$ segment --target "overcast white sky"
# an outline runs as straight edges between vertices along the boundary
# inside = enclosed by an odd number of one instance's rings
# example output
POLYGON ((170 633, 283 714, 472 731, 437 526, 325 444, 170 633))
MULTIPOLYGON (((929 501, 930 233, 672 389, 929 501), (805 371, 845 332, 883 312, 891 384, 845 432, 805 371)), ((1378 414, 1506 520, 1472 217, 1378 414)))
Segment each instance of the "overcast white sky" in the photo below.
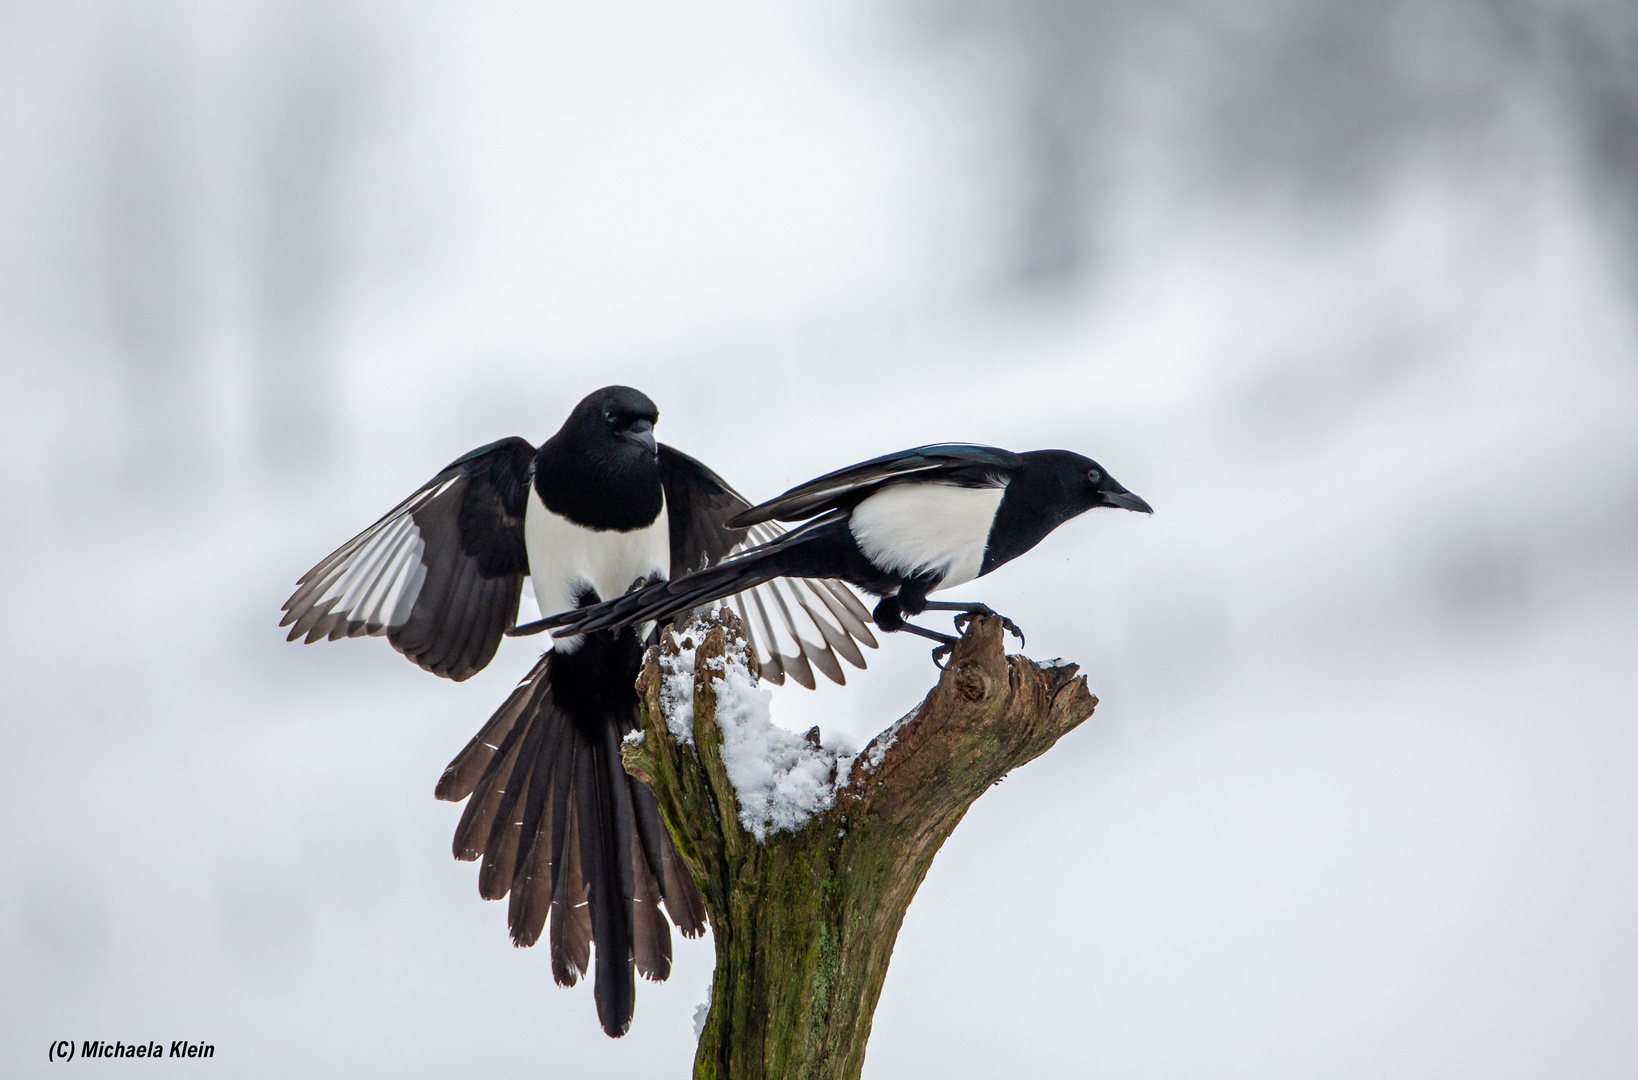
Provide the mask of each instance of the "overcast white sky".
MULTIPOLYGON (((876 1018, 866 1077, 1627 1077, 1638 1071, 1638 731, 1629 687, 1638 649, 1638 79, 1638 19, 1618 5, 1185 0, 1173 5, 984 0, 705 5, 1 1, 0 41, 0 596, 0 1073, 44 1076, 54 1039, 206 1040, 212 1076, 683 1075, 712 962, 709 942, 682 943, 671 982, 641 987, 631 1035, 602 1037, 588 989, 557 990, 544 952, 519 951, 448 845, 460 809, 431 799, 438 773, 531 663, 538 641, 508 641, 488 671, 458 686, 426 676, 378 641, 286 646, 277 610, 298 574, 463 451, 506 434, 545 439, 582 394, 613 381, 641 386, 661 407, 660 438, 708 462, 753 499, 875 453, 942 439, 1091 454, 1159 512, 1087 515, 995 575, 963 588, 1024 626, 1032 655, 1080 661, 1103 703, 1092 721, 980 800, 938 858, 907 917, 876 1018)), ((774 719, 867 738, 918 701, 936 675, 921 641, 889 639, 845 688, 777 690, 774 719)))

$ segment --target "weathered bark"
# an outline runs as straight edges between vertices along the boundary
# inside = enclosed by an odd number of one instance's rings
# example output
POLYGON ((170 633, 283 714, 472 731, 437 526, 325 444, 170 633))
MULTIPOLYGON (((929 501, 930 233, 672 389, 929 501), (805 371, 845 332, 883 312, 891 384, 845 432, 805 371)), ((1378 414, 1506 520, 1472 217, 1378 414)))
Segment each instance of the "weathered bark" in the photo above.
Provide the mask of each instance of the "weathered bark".
MULTIPOLYGON (((643 740, 625 748, 625 767, 653 788, 676 847, 699 883, 709 911, 717 955, 709 1013, 693 1067, 695 1080, 852 1080, 860 1075, 874 1012, 902 920, 936 853, 972 803, 1009 771, 1037 757, 1093 713, 1096 703, 1074 665, 1042 668, 1025 657, 1004 655, 1001 622, 993 618, 975 618, 937 683, 917 709, 875 739, 861 754, 833 805, 796 833, 772 832, 760 843, 740 824, 736 797, 720 755, 722 736, 715 722, 717 670, 739 623, 730 614, 715 617, 695 653, 693 746, 677 742, 662 712, 660 658, 652 651, 638 685, 643 701, 643 740)), ((676 656, 677 644, 669 638, 658 646, 676 656)))

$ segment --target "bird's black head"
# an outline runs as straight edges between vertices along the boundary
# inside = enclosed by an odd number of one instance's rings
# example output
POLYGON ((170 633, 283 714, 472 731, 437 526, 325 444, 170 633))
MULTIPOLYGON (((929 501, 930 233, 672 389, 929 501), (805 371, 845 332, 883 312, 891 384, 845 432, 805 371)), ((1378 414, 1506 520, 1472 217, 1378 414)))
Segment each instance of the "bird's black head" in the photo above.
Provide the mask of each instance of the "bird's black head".
POLYGON ((649 397, 630 387, 610 385, 587 396, 576 406, 558 433, 542 445, 536 459, 534 487, 548 509, 590 528, 625 531, 651 524, 662 505, 662 489, 654 427, 659 411, 649 397))
POLYGON ((1082 498, 1088 502, 1088 508, 1106 507, 1153 514, 1153 510, 1145 500, 1129 491, 1111 476, 1096 462, 1079 455, 1071 455, 1076 458, 1082 486, 1082 498))
POLYGON ((1021 463, 1009 482, 987 542, 981 573, 986 573, 1031 549, 1061 524, 1095 507, 1110 507, 1152 513, 1151 507, 1112 478, 1098 463, 1077 453, 1061 450, 1043 450, 1020 454, 1021 463))
POLYGON ((1028 472, 1035 474, 1035 481, 1042 489, 1041 495, 1056 508, 1057 524, 1091 509, 1105 507, 1152 514, 1153 510, 1146 501, 1129 491, 1117 481, 1096 461, 1071 451, 1049 450, 1024 454, 1028 472))
POLYGON ((659 412, 652 400, 636 389, 624 386, 609 386, 590 394, 579 403, 564 425, 564 433, 571 433, 586 451, 599 446, 617 451, 642 452, 651 457, 657 453, 657 445, 653 431, 659 412))

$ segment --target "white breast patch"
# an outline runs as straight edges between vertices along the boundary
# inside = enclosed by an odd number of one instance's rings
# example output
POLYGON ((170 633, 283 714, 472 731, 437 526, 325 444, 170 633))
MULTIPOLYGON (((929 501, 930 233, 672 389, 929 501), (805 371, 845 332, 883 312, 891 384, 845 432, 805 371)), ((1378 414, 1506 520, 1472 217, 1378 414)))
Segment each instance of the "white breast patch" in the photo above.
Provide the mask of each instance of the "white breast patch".
MULTIPOLYGON (((543 618, 575 608, 580 594, 589 586, 601 600, 622 596, 637 579, 668 578, 670 562, 668 513, 664 501, 653 524, 630 532, 588 529, 546 509, 531 485, 525 520, 525 542, 536 600, 543 618)), ((554 647, 567 653, 578 647, 580 637, 557 639, 554 647)))
POLYGON ((855 541, 869 560, 889 573, 907 576, 942 570, 944 577, 934 591, 962 584, 978 576, 993 518, 1005 491, 1005 486, 976 488, 934 483, 906 483, 889 486, 863 500, 851 513, 850 526, 855 541))

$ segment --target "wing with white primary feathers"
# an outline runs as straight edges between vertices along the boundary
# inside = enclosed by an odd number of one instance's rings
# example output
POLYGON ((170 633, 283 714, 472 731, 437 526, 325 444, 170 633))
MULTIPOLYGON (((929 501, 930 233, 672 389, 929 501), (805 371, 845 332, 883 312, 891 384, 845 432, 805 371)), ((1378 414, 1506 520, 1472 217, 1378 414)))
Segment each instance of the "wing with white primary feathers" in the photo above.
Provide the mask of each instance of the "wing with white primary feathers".
POLYGON ((1009 473, 1020 465, 1019 455, 1003 449, 976 444, 945 443, 927 445, 877 457, 806 482, 765 503, 743 512, 729 522, 730 526, 743 527, 773 520, 789 522, 801 521, 831 509, 855 505, 872 490, 885 483, 912 474, 941 473, 961 486, 989 486, 989 471, 1009 473))
MULTIPOLYGON (((748 589, 723 602, 736 610, 758 659, 763 679, 781 685, 786 675, 809 690, 815 686, 813 666, 835 683, 846 684, 838 655, 859 669, 867 665, 858 645, 874 648, 879 646, 870 628, 870 613, 846 583, 828 579, 790 579, 778 578, 748 589), (804 620, 819 632, 820 642, 804 637, 798 627, 804 620)), ((760 524, 747 531, 748 545, 759 545, 778 538, 785 531, 771 524, 760 524)))
POLYGON ((458 459, 386 515, 330 555, 301 578, 295 593, 285 602, 281 626, 293 624, 288 640, 316 640, 385 635, 393 646, 423 668, 457 681, 470 677, 492 660, 506 628, 515 620, 522 582, 529 572, 522 528, 534 447, 519 437, 488 444, 458 459))
MULTIPOLYGON (((381 635, 422 668, 459 681, 471 676, 492 660, 504 631, 514 623, 523 580, 530 573, 525 530, 534 448, 520 438, 499 441, 465 455, 302 577, 279 625, 291 627, 289 639, 311 641, 381 635)), ((787 675, 806 688, 815 686, 814 668, 836 683, 846 682, 840 659, 863 669, 862 647, 876 648, 867 610, 847 585, 834 581, 783 580, 765 583, 730 601, 740 614, 768 680, 780 684, 787 675)), ((776 524, 731 529, 725 522, 750 504, 702 463, 662 444, 660 462, 667 504, 670 575, 674 578, 784 533, 776 524)))
MULTIPOLYGON (((866 666, 860 647, 877 648, 868 611, 846 584, 834 580, 800 580, 769 581, 725 601, 737 611, 758 657, 764 679, 780 685, 787 675, 808 689, 815 687, 814 668, 839 685, 846 681, 838 656, 859 669, 866 666)), ((723 558, 781 536, 785 530, 763 522, 748 528, 729 526, 729 519, 750 509, 750 503, 702 463, 662 443, 660 460, 670 514, 672 579, 720 562, 723 558)), ((677 621, 686 622, 686 612, 677 621)))

